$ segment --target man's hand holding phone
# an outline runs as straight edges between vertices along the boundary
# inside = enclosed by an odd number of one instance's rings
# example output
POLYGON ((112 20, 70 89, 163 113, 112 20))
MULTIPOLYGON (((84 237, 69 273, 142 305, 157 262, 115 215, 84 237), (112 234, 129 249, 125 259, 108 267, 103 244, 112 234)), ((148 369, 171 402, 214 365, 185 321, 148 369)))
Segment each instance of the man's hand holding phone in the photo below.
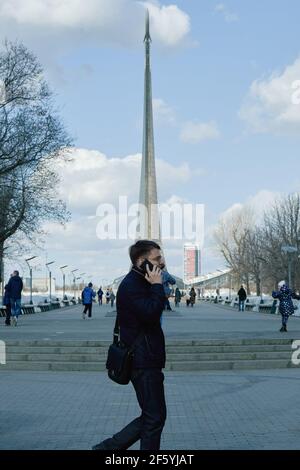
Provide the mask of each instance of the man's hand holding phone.
POLYGON ((162 277, 160 268, 157 266, 153 266, 153 268, 154 269, 150 270, 148 263, 146 266, 146 272, 145 279, 151 284, 162 284, 162 277))

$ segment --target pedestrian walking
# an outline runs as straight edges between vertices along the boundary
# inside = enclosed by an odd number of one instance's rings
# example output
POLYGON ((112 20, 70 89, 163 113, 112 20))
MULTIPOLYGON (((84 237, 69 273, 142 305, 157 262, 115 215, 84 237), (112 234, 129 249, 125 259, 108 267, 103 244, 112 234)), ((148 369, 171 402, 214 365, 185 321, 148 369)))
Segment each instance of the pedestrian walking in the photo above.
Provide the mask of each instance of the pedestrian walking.
POLYGON ((178 287, 177 287, 175 291, 175 307, 179 307, 179 306, 181 299, 181 293, 178 287))
POLYGON ((170 283, 172 285, 176 284, 176 281, 174 277, 170 275, 166 269, 163 269, 162 272, 162 278, 163 286, 165 293, 165 310, 167 310, 172 311, 169 300, 172 290, 170 287, 170 283))
POLYGON ((106 300, 106 304, 109 304, 110 298, 111 293, 110 292, 108 288, 105 295, 106 300))
POLYGON ((132 268, 122 281, 118 289, 116 304, 120 327, 120 341, 130 347, 142 333, 141 339, 134 349, 133 366, 131 373, 131 381, 135 390, 138 402, 141 409, 141 415, 134 420, 118 433, 94 446, 92 450, 126 450, 140 439, 140 450, 150 450, 155 451, 160 449, 161 434, 166 420, 166 407, 164 391, 164 376, 162 370, 165 366, 165 344, 164 335, 160 323, 160 318, 164 309, 165 297, 161 274, 162 258, 160 247, 157 243, 149 240, 140 240, 130 247, 129 253, 132 264, 132 268))
POLYGON ((92 305, 93 299, 96 295, 95 291, 92 289, 93 285, 91 282, 83 289, 82 294, 82 303, 84 306, 84 310, 82 314, 82 318, 85 319, 86 317, 86 313, 88 313, 88 318, 92 318, 92 305))
POLYGON ((238 292, 239 302, 239 311, 244 311, 245 309, 245 302, 247 298, 247 294, 242 284, 238 292))
POLYGON ((102 298, 104 293, 103 293, 101 285, 99 289, 97 292, 98 298, 98 302, 99 306, 102 305, 102 298))
POLYGON ((110 296, 111 307, 115 306, 114 305, 114 302, 116 297, 114 293, 113 292, 112 290, 110 296))
POLYGON ((282 326, 279 332, 287 332, 287 325, 290 314, 291 316, 294 312, 294 307, 292 299, 296 299, 300 300, 300 295, 296 294, 289 287, 284 280, 278 283, 278 291, 272 291, 272 297, 279 300, 279 311, 282 317, 282 326))
POLYGON ((23 281, 19 275, 19 271, 15 270, 12 275, 7 285, 7 290, 10 301, 11 313, 11 317, 12 325, 17 326, 18 322, 18 318, 21 313, 21 299, 23 287, 23 281))
POLYGON ((5 306, 6 307, 5 312, 6 317, 5 321, 5 325, 8 326, 12 325, 11 324, 11 309, 10 298, 8 288, 8 284, 6 284, 4 288, 4 292, 3 301, 2 300, 3 306, 5 306))
POLYGON ((195 303, 196 295, 196 293, 194 287, 192 287, 189 293, 190 299, 190 303, 191 307, 193 307, 195 303))

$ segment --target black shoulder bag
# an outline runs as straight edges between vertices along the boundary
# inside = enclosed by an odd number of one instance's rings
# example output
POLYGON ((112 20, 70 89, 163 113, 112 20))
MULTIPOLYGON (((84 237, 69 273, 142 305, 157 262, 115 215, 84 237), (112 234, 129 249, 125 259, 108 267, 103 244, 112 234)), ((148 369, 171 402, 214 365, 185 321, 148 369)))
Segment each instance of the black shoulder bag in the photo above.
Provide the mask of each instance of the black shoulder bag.
POLYGON ((106 367, 108 371, 108 377, 115 382, 119 384, 128 384, 130 380, 133 359, 135 346, 140 342, 144 335, 144 332, 141 332, 130 347, 126 346, 122 344, 119 337, 120 331, 119 319, 117 314, 116 318, 113 337, 113 343, 109 347, 106 364, 106 367))

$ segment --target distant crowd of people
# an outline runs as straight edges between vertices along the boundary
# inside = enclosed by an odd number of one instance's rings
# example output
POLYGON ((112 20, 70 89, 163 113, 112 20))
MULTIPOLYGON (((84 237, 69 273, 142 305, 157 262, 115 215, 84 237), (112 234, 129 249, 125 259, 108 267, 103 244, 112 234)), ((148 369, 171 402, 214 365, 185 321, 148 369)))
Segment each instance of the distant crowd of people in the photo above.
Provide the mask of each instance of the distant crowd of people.
MULTIPOLYGON (((12 325, 17 326, 19 317, 21 313, 21 302, 23 286, 23 282, 19 274, 19 271, 15 270, 11 275, 9 280, 4 289, 3 304, 6 308, 5 325, 8 326, 12 325)), ((172 311, 170 299, 174 297, 174 304, 176 308, 180 307, 181 301, 184 297, 187 307, 194 307, 197 295, 194 286, 188 292, 182 291, 177 287, 173 288, 176 284, 176 280, 165 268, 161 270, 162 282, 165 297, 164 306, 164 310, 172 311)), ((107 306, 109 303, 112 309, 116 299, 116 295, 112 288, 103 289, 101 285, 96 293, 94 290, 91 281, 82 291, 81 296, 81 300, 84 307, 82 314, 83 319, 92 317, 92 307, 97 295, 99 307, 103 304, 103 297, 107 306)), ((287 325, 289 317, 294 311, 293 299, 300 299, 300 295, 291 290, 285 280, 278 283, 278 290, 272 291, 272 298, 279 300, 279 309, 282 319, 282 325, 280 329, 281 332, 287 332, 287 325)), ((247 292, 242 284, 237 293, 238 299, 238 311, 245 311, 245 305, 247 298, 247 292)))
MULTIPOLYGON (((196 300, 196 292, 193 286, 188 293, 180 290, 177 286, 174 290, 171 286, 176 285, 176 280, 166 269, 162 269, 162 282, 165 298, 164 310, 173 311, 169 299, 174 298, 175 307, 179 307, 182 298, 184 297, 186 301, 186 305, 193 307, 196 300)), ((92 305, 97 295, 99 306, 103 305, 105 298, 105 303, 113 308, 116 299, 116 295, 111 287, 103 290, 101 285, 96 293, 93 289, 93 284, 89 283, 83 290, 81 296, 82 304, 85 306, 82 314, 83 319, 92 317, 92 305)))
POLYGON ((110 304, 112 308, 113 308, 116 297, 112 289, 113 288, 107 288, 106 292, 102 291, 102 286, 98 289, 97 293, 93 289, 93 285, 91 282, 82 290, 81 297, 82 303, 84 307, 83 313, 82 314, 82 318, 85 319, 88 313, 87 319, 92 317, 92 308, 93 302, 97 295, 98 299, 98 304, 100 307, 103 303, 103 296, 105 296, 106 304, 110 304))

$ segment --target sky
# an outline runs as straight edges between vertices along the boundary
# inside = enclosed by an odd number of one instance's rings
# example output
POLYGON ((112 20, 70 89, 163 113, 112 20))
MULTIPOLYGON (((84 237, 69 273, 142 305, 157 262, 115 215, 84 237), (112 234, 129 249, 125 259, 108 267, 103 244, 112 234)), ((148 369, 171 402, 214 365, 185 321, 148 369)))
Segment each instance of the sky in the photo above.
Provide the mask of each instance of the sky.
MULTIPOLYGON (((205 205, 205 237, 202 252, 202 273, 224 268, 225 263, 216 250, 213 233, 219 218, 238 207, 253 206, 257 213, 270 206, 278 195, 299 191, 300 179, 297 168, 300 145, 300 53, 299 28, 300 4, 298 0, 263 0, 224 1, 202 0, 144 1, 118 0, 0 0, 0 39, 21 40, 38 56, 55 96, 55 100, 66 127, 74 139, 73 161, 65 166, 58 165, 57 170, 61 176, 60 192, 73 216, 64 229, 53 223, 46 224, 45 251, 38 253, 36 276, 41 276, 46 260, 56 260, 52 270, 59 281, 61 276, 58 266, 68 265, 68 270, 77 269, 97 284, 105 283, 127 272, 129 264, 128 250, 131 240, 100 240, 97 236, 97 207, 105 202, 117 205, 119 195, 127 195, 130 204, 138 201, 142 143, 144 59, 144 24, 145 8, 150 9, 151 57, 155 147, 159 202, 177 201, 205 205)), ((165 240, 164 249, 169 272, 183 277, 183 240, 165 240)), ((16 260, 15 265, 22 267, 21 260, 16 260)), ((28 257, 37 253, 29 249, 28 257)))

